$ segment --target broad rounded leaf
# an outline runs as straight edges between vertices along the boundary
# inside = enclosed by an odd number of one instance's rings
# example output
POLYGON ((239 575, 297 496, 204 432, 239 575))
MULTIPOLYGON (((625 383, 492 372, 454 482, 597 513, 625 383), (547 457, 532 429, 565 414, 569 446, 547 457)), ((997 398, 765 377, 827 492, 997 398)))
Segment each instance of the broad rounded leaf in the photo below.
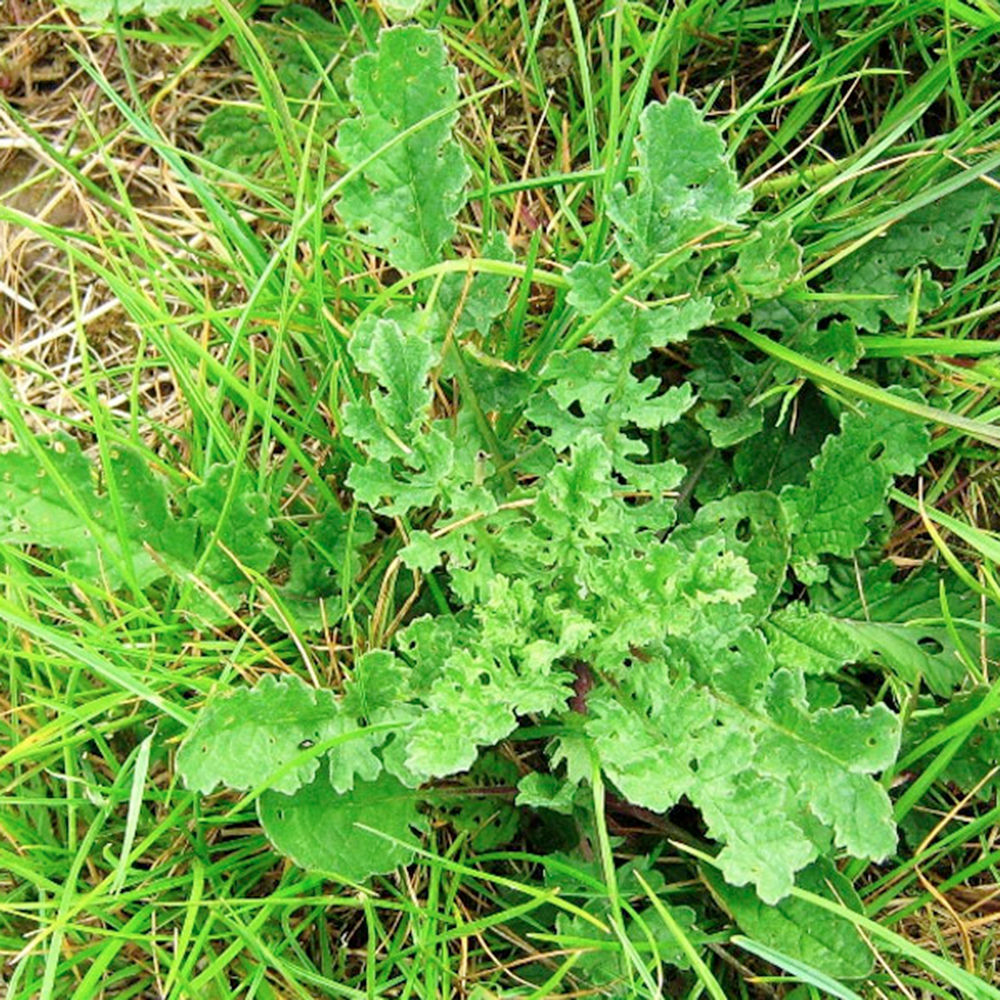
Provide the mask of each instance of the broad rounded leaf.
POLYGON ((384 873, 410 861, 418 842, 412 831, 422 824, 418 809, 419 795, 384 772, 374 781, 357 783, 349 794, 337 794, 323 774, 290 796, 271 791, 265 792, 258 801, 258 815, 267 834, 277 849, 288 856, 301 868, 330 872, 350 881, 360 881, 373 874, 384 873))
MULTIPOLYGON (((713 894, 746 934, 761 943, 809 965, 837 979, 859 979, 870 975, 874 964, 872 951, 850 919, 830 912, 791 895, 773 905, 765 904, 751 888, 730 886, 715 867, 704 865, 701 873, 713 894)), ((796 885, 844 905, 861 914, 863 906, 851 883, 824 857, 797 874, 796 885)))

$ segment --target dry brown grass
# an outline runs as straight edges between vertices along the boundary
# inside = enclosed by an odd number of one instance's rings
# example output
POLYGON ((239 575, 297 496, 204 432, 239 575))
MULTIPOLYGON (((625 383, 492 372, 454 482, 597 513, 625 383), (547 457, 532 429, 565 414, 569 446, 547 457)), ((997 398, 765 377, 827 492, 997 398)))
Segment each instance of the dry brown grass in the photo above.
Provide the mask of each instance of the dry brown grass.
MULTIPOLYGON (((80 399, 85 348, 101 403, 110 414, 125 418, 137 406, 149 421, 172 426, 184 422, 183 403, 167 367, 149 355, 144 335, 101 277, 77 263, 56 243, 63 241, 90 248, 101 262, 137 263, 134 247, 147 247, 147 260, 187 259, 193 271, 197 252, 212 250, 212 228, 202 208, 156 151, 138 140, 112 99, 84 69, 82 62, 99 71, 115 94, 129 94, 123 52, 141 101, 156 129, 178 149, 197 149, 196 132, 222 83, 239 89, 242 75, 223 46, 191 68, 186 50, 129 36, 120 52, 115 38, 83 30, 70 15, 44 0, 9 0, 0 27, 0 206, 11 211, 0 223, 0 353, 32 425, 46 431, 83 418, 92 405, 80 399)), ((206 301, 217 301, 224 290, 218 277, 198 275, 206 301)), ((148 296, 155 297, 155 273, 136 279, 148 296)))

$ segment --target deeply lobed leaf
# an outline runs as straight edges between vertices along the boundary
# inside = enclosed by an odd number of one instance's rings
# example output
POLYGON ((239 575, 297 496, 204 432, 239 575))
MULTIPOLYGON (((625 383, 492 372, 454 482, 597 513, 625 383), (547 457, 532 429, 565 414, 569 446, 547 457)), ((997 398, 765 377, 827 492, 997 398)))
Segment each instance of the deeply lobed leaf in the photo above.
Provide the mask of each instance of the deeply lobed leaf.
POLYGON ((319 768, 319 760, 314 755, 298 761, 303 750, 340 732, 342 727, 337 702, 332 692, 311 688, 293 674, 279 681, 266 674, 255 688, 238 690, 226 697, 211 700, 200 714, 178 751, 177 764, 189 787, 208 795, 220 784, 239 790, 247 790, 269 780, 274 791, 290 794, 313 779, 319 768))
POLYGON ((363 54, 354 61, 347 85, 357 115, 340 125, 335 148, 345 166, 358 172, 345 183, 336 209, 344 224, 400 270, 413 271, 435 263, 455 232, 454 218, 464 202, 463 189, 470 173, 460 147, 450 134, 457 117, 458 86, 456 69, 448 64, 440 35, 414 25, 381 31, 376 52, 363 54))
POLYGON ((621 251, 637 271, 645 268, 656 258, 674 250, 691 239, 721 226, 731 226, 750 208, 750 195, 738 188, 736 176, 725 157, 725 148, 718 131, 704 120, 690 99, 674 94, 663 104, 649 104, 640 117, 640 137, 637 142, 639 177, 631 194, 622 183, 613 190, 607 206, 608 215, 616 227, 616 237, 621 251))
MULTIPOLYGON (((806 486, 789 485, 781 493, 795 535, 794 555, 804 573, 812 574, 817 557, 826 553, 847 558, 868 538, 867 522, 881 507, 893 475, 911 474, 927 456, 930 440, 925 424, 900 411, 861 403, 857 412, 846 412, 841 421, 841 433, 829 437, 815 460, 806 486)), ((915 401, 920 401, 919 393, 900 393, 915 401)))

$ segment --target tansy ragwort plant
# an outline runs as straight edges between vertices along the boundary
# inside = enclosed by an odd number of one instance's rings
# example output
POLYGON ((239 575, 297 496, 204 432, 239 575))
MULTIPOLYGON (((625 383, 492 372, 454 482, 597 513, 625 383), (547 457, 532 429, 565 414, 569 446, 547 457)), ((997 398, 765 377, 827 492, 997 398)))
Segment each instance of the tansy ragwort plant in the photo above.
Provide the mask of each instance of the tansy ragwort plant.
MULTIPOLYGON (((947 694, 964 681, 955 622, 941 626, 937 578, 921 572, 900 585, 876 558, 887 492, 895 476, 915 473, 931 448, 923 400, 914 388, 892 388, 877 401, 848 404, 801 387, 786 363, 752 352, 724 332, 743 316, 795 354, 847 373, 862 356, 857 327, 873 330, 910 302, 913 278, 928 262, 947 270, 998 208, 988 189, 962 188, 951 198, 945 227, 940 204, 900 223, 868 257, 879 295, 858 299, 862 269, 833 268, 819 302, 786 294, 802 278, 801 255, 786 221, 756 223, 716 130, 684 96, 648 105, 639 116, 635 161, 606 192, 607 246, 563 271, 536 271, 558 294, 568 319, 527 358, 506 355, 489 336, 523 270, 502 237, 486 235, 482 257, 448 265, 470 173, 455 136, 460 83, 437 33, 412 26, 388 29, 353 62, 334 148, 345 173, 334 208, 347 236, 413 282, 405 307, 387 295, 357 317, 346 348, 365 390, 342 408, 342 432, 351 461, 340 493, 284 558, 271 535, 266 505, 242 469, 216 464, 202 483, 179 493, 122 447, 105 493, 94 488, 90 464, 69 439, 4 456, 0 508, 5 539, 60 550, 77 575, 143 591, 172 576, 187 582, 173 598, 203 617, 240 604, 251 585, 282 560, 288 581, 274 590, 275 620, 310 629, 362 611, 344 600, 377 534, 399 528, 402 538, 384 587, 403 569, 434 586, 436 611, 413 613, 384 645, 384 601, 376 602, 368 625, 374 645, 356 656, 342 691, 320 690, 291 675, 211 698, 184 739, 176 760, 188 786, 206 794, 221 786, 254 793, 261 823, 274 845, 300 865, 358 881, 411 860, 438 780, 466 772, 500 740, 543 742, 538 769, 516 776, 520 809, 548 809, 586 826, 595 781, 637 807, 664 814, 683 800, 697 810, 721 875, 706 876, 735 915, 768 936, 759 901, 786 906, 796 880, 850 902, 853 892, 829 862, 839 855, 879 860, 893 853, 898 835, 882 774, 897 760, 902 730, 891 687, 875 696, 847 667, 872 663, 896 680, 947 694), (135 548, 108 543, 110 525, 118 524, 135 548), (795 392, 796 425, 779 418, 795 392), (867 606, 850 605, 862 576, 867 606)), ((835 974, 865 975, 870 953, 860 950, 809 954, 835 974)), ((939 286, 923 275, 923 296, 932 306, 939 286)))
MULTIPOLYGON (((405 567, 440 580, 447 603, 438 614, 417 616, 396 634, 390 647, 360 654, 342 696, 288 678, 210 701, 179 751, 179 766, 193 789, 268 787, 259 800, 260 819, 276 846, 301 864, 358 879, 408 860, 427 787, 473 766, 481 750, 543 724, 551 783, 523 778, 519 801, 529 807, 566 803, 599 772, 630 803, 663 813, 684 798, 699 809, 725 879, 774 903, 789 893, 797 872, 836 851, 879 860, 894 851, 896 834, 889 797, 876 777, 894 762, 900 742, 899 720, 889 703, 845 699, 836 679, 841 667, 876 657, 887 668, 945 691, 961 679, 960 661, 915 643, 890 642, 876 627, 847 628, 822 587, 834 565, 864 548, 894 475, 913 473, 929 452, 928 428, 901 405, 832 408, 814 396, 802 402, 804 430, 792 442, 764 423, 768 409, 750 405, 769 374, 732 347, 713 324, 753 309, 795 349, 852 366, 859 357, 849 325, 779 297, 800 275, 800 255, 785 226, 764 226, 737 251, 697 249, 699 236, 737 228, 752 206, 726 158, 722 139, 689 99, 674 96, 641 112, 636 171, 611 189, 606 210, 615 234, 603 260, 576 262, 562 281, 575 318, 558 348, 527 368, 493 362, 461 337, 488 330, 509 296, 502 266, 423 278, 424 304, 363 314, 353 329, 348 350, 369 391, 344 409, 343 428, 357 455, 346 478, 352 511, 334 511, 342 551, 365 546, 380 516, 413 525, 397 557, 405 567), (674 498, 689 479, 691 453, 697 447, 735 449, 726 491, 678 525, 674 498), (689 378, 666 387, 654 359, 697 332, 689 378), (458 386, 447 413, 439 414, 434 392, 446 375, 458 386), (818 591, 813 601, 789 585, 789 570, 818 591), (614 278, 620 261, 628 267, 627 296, 614 278)), ((340 125, 335 148, 349 175, 336 209, 347 231, 403 274, 431 269, 448 255, 469 172, 453 135, 459 82, 437 34, 413 26, 382 31, 376 50, 356 58, 347 85, 354 114, 340 125)), ((899 389, 898 401, 920 402, 915 391, 899 389)), ((983 218, 984 195, 968 210, 983 218)), ((872 591, 889 579, 875 569, 872 591)))

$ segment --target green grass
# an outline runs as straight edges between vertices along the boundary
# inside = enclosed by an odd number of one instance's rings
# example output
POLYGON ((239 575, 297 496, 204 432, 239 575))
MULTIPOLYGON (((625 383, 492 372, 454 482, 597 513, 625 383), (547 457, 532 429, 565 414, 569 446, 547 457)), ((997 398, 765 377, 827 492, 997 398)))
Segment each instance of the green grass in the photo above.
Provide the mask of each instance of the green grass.
MULTIPOLYGON (((703 912, 708 946, 691 949, 691 972, 651 962, 622 931, 621 914, 647 901, 641 886, 617 886, 602 785, 594 782, 597 842, 606 877, 589 885, 615 918, 582 944, 553 935, 556 913, 577 905, 545 886, 547 830, 530 830, 508 851, 477 852, 469 835, 435 822, 416 865, 358 888, 304 873, 272 853, 249 800, 223 793, 203 799, 184 788, 172 765, 176 746, 208 694, 274 671, 337 687, 354 653, 392 629, 409 596, 395 583, 402 523, 363 572, 340 627, 319 635, 273 625, 276 582, 253 576, 249 608, 211 626, 177 611, 186 594, 207 588, 197 569, 154 603, 133 578, 119 591, 73 575, 30 548, 0 544, 0 929, 0 992, 11 1000, 34 998, 539 997, 587 994, 580 959, 597 946, 623 956, 628 997, 824 997, 823 980, 742 943, 705 892, 690 845, 661 841, 665 899, 703 912)), ((231 461, 251 468, 285 549, 304 535, 309 497, 332 499, 351 454, 339 428, 344 405, 363 390, 345 346, 357 317, 412 298, 414 280, 380 268, 339 226, 329 207, 344 182, 308 101, 289 100, 248 24, 271 9, 220 0, 204 24, 169 17, 73 33, 58 16, 31 31, 54 34, 79 59, 79 91, 89 86, 105 120, 56 90, 72 124, 62 132, 18 91, 0 101, 8 133, 39 159, 38 172, 0 194, 0 225, 53 249, 69 354, 21 351, 12 305, 0 314, 0 439, 31 449, 55 428, 70 432, 108 462, 115 445, 130 444, 176 485, 200 482, 214 462, 231 461), (249 174, 209 162, 195 137, 199 119, 217 102, 254 102, 277 137, 278 154, 249 174), (41 206, 63 184, 90 206, 78 225, 47 221, 41 206), (94 333, 93 297, 117 303, 114 335, 94 333), (238 87, 226 82, 236 52, 249 69, 238 87), (144 75, 153 55, 168 72, 144 75), (169 396, 158 412, 154 383, 169 396)), ((629 172, 639 113, 652 95, 682 89, 707 107, 730 140, 743 183, 757 191, 756 218, 791 221, 813 284, 904 216, 1000 163, 1000 10, 990 1, 745 3, 700 0, 661 11, 641 3, 432 4, 420 22, 440 27, 463 74, 460 133, 474 176, 457 243, 477 252, 493 226, 512 235, 518 262, 477 264, 518 282, 511 307, 488 347, 531 372, 587 332, 570 325, 564 273, 569 262, 599 256, 607 240, 607 193, 629 172)), ((985 603, 998 603, 996 519, 999 368, 993 356, 1000 287, 995 229, 985 247, 947 275, 941 306, 882 333, 860 335, 869 363, 863 376, 844 375, 733 322, 728 331, 793 369, 773 390, 793 406, 806 381, 845 400, 893 401, 885 390, 902 369, 921 373, 937 435, 921 482, 900 483, 897 521, 920 520, 888 545, 896 557, 952 561, 985 603)), ((992 908, 962 910, 1000 884, 996 795, 978 801, 939 777, 979 719, 996 711, 995 661, 975 648, 966 652, 990 689, 989 700, 912 749, 885 782, 896 790, 897 813, 927 816, 930 839, 887 862, 847 868, 866 905, 864 915, 840 907, 881 957, 869 981, 849 984, 861 997, 996 996, 1000 981, 992 908)), ((339 15, 363 34, 378 23, 349 1, 339 15)), ((469 267, 461 259, 426 269, 429 279, 469 267)), ((43 303, 45 286, 34 269, 24 289, 43 303)))

